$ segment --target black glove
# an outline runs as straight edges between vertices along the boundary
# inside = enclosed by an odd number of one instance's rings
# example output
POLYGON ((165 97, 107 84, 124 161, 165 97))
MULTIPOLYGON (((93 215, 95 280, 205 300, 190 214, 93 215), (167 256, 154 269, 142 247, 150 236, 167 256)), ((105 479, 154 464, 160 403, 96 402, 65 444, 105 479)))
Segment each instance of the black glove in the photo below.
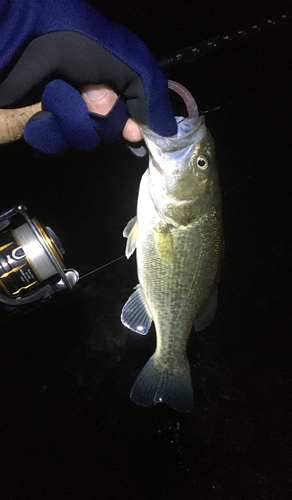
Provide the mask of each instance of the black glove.
POLYGON ((163 136, 176 135, 177 127, 172 111, 169 98, 166 78, 147 47, 139 38, 123 26, 110 22, 99 13, 84 0, 1 0, 0 11, 0 36, 1 40, 0 67, 0 76, 2 80, 0 87, 0 107, 15 107, 24 103, 24 99, 41 92, 43 111, 35 115, 27 124, 25 130, 25 140, 38 150, 47 153, 56 153, 63 151, 71 146, 86 150, 94 148, 99 142, 100 138, 113 139, 120 135, 129 115, 136 119, 139 123, 147 125, 157 133, 163 136), (81 86, 89 84, 104 84, 109 84, 120 97, 106 117, 90 113, 80 93, 81 86))

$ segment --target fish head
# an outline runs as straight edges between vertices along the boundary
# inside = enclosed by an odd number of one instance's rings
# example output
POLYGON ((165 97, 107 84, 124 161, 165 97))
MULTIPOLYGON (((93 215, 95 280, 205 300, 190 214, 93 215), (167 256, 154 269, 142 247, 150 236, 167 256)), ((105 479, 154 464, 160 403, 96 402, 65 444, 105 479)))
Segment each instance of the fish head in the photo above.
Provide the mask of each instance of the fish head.
POLYGON ((218 204, 220 196, 220 189, 215 160, 215 153, 214 142, 206 126, 204 117, 185 119, 178 123, 178 135, 171 137, 165 138, 158 135, 143 126, 142 133, 149 151, 149 191, 157 211, 165 221, 175 226, 186 225, 192 221, 201 217, 210 207, 214 202, 218 204))

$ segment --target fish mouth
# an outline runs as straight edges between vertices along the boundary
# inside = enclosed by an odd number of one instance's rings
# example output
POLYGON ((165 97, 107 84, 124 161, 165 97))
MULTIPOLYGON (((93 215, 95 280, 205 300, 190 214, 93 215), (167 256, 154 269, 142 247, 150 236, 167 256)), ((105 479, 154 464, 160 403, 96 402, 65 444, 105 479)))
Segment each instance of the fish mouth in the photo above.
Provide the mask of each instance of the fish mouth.
POLYGON ((199 117, 189 118, 176 117, 178 124, 178 132, 175 136, 165 137, 159 135, 145 125, 141 125, 141 132, 148 148, 153 157, 158 159, 158 163, 162 154, 173 153, 185 149, 191 145, 195 147, 197 143, 201 140, 206 130, 205 119, 204 115, 199 117))
POLYGON ((184 197, 182 191, 181 196, 177 196, 178 192, 176 186, 185 176, 185 172, 188 172, 192 165, 192 159, 194 151, 207 132, 204 117, 185 118, 176 118, 178 123, 178 132, 175 136, 169 137, 164 137, 160 136, 145 126, 141 127, 143 136, 149 151, 148 184, 149 193, 157 213, 163 221, 177 228, 185 217, 179 216, 179 223, 175 214, 185 210, 189 212, 191 206, 196 202, 196 195, 187 190, 184 197))
MULTIPOLYGON (((176 117, 178 124, 178 132, 175 136, 167 137, 162 137, 154 132, 146 126, 141 126, 141 131, 149 151, 150 158, 149 169, 155 167, 156 172, 162 175, 173 176, 176 170, 178 173, 188 167, 190 160, 195 149, 205 135, 207 131, 205 123, 205 116, 200 117, 188 118, 176 117)), ((153 172, 155 179, 158 180, 153 172)))

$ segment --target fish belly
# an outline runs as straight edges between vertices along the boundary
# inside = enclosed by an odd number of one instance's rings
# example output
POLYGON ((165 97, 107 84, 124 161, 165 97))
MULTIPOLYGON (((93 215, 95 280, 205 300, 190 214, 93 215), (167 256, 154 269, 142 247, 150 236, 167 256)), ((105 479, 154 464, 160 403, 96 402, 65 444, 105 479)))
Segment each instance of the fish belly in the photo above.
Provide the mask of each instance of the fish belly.
POLYGON ((138 377, 133 387, 131 396, 134 401, 145 406, 164 401, 179 411, 191 411, 193 404, 193 395, 189 365, 186 354, 188 338, 194 319, 198 315, 217 283, 219 264, 221 259, 220 240, 220 220, 215 209, 186 226, 169 227, 172 243, 172 258, 166 261, 161 256, 157 248, 157 229, 162 223, 148 192, 147 173, 142 178, 138 200, 138 213, 137 264, 139 281, 145 301, 155 324, 157 342, 156 351, 138 377))

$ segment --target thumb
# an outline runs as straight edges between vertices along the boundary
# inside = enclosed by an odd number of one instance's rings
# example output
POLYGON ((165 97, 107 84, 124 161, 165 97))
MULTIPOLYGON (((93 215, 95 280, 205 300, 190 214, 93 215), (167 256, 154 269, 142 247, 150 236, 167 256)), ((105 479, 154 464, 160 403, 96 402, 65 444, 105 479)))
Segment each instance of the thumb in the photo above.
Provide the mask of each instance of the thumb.
POLYGON ((101 115, 106 115, 112 108, 117 98, 117 95, 109 86, 101 84, 102 85, 95 85, 91 84, 83 87, 81 91, 82 96, 84 100, 87 105, 89 111, 101 115))

